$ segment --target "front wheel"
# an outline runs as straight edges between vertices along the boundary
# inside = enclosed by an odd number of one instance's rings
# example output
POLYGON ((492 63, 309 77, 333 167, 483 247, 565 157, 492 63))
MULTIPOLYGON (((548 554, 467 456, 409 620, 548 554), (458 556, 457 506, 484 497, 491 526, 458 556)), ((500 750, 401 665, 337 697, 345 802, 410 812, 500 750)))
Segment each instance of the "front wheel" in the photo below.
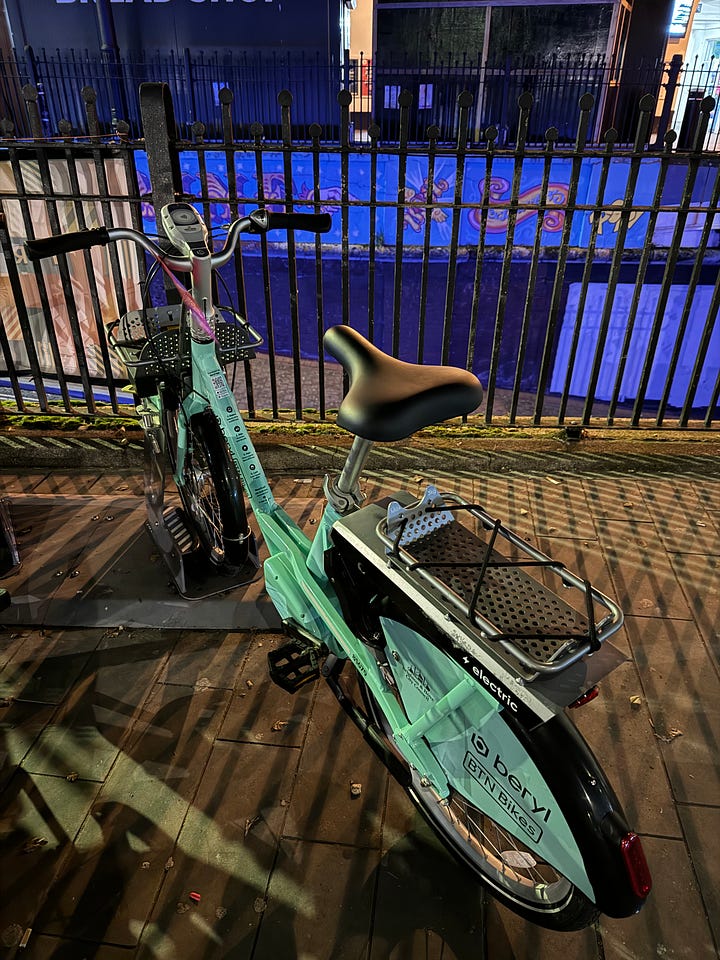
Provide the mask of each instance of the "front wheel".
MULTIPOLYGON (((186 513, 204 553, 214 566, 229 570, 242 566, 247 561, 251 542, 241 481, 238 472, 216 418, 210 410, 192 416, 187 429, 187 446, 179 491, 186 513)), ((171 445, 173 460, 177 455, 177 418, 183 414, 180 406, 176 409, 166 409, 166 432, 171 445)))
MULTIPOLYGON (((532 851, 453 787, 448 798, 443 801, 432 787, 424 785, 415 770, 409 770, 409 783, 405 788, 410 799, 447 849, 472 871, 477 880, 484 884, 498 901, 528 921, 550 929, 568 931, 581 929, 593 923, 599 917, 599 911, 580 890, 548 863, 537 859, 537 851, 532 851)), ((407 766, 400 756, 390 734, 390 724, 368 686, 360 679, 362 692, 369 718, 391 751, 407 766)))

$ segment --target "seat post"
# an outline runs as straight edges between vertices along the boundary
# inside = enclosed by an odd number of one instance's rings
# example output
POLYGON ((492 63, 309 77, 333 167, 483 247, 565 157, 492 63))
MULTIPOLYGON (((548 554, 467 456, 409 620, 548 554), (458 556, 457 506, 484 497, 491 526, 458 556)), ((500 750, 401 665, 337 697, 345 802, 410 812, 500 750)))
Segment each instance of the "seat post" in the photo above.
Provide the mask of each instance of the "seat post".
POLYGON ((359 485, 359 477, 374 441, 355 436, 339 478, 331 481, 327 476, 325 483, 325 492, 331 506, 340 514, 345 514, 351 512, 359 507, 363 499, 359 485))

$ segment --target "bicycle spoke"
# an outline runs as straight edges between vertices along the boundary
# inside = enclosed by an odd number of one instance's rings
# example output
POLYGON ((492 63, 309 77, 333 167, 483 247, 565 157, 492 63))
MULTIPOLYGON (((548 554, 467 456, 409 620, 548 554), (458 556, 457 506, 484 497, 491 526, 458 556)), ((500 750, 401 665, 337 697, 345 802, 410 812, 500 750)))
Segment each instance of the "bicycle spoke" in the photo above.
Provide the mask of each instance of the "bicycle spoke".
POLYGON ((477 809, 478 819, 474 819, 471 813, 472 804, 455 793, 450 804, 446 806, 449 818, 462 830, 467 842, 479 846, 481 856, 483 849, 497 864, 496 869, 511 880, 531 887, 539 891, 562 879, 547 861, 538 859, 493 819, 484 815, 477 809), (486 821, 490 824, 495 838, 490 838, 485 825, 486 821), (517 854, 512 860, 507 854, 517 854), (545 876, 542 871, 550 875, 545 876))

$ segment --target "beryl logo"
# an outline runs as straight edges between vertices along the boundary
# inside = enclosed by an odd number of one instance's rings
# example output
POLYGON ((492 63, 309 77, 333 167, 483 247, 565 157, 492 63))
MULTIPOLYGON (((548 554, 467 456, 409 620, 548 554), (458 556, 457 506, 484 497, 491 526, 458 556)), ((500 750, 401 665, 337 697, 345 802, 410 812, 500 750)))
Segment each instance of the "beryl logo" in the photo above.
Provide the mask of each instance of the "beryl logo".
POLYGON ((479 734, 474 732, 471 738, 473 746, 480 757, 487 757, 489 754, 489 748, 483 739, 479 734))

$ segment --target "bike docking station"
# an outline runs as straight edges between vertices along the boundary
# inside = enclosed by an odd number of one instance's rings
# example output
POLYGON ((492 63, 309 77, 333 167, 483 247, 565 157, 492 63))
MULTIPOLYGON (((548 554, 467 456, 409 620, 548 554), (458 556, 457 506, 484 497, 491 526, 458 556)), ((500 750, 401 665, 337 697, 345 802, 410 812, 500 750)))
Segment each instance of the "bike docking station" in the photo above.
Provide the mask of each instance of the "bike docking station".
MULTIPOLYGON (((158 378, 170 375, 180 378, 189 375, 191 367, 190 336, 187 326, 182 324, 183 303, 129 312, 107 327, 108 342, 124 363, 136 398, 136 406, 145 433, 144 479, 147 516, 146 527, 171 575, 177 591, 184 599, 197 600, 206 599, 252 583, 256 578, 260 563, 255 536, 249 528, 242 536, 247 539, 248 560, 242 565, 208 563, 207 552, 200 543, 183 507, 166 501, 167 478, 174 470, 168 458, 167 430, 175 440, 178 430, 172 422, 178 411, 158 409, 145 401, 156 393, 158 378)), ((238 315, 231 311, 231 320, 224 320, 217 311, 212 323, 217 361, 221 366, 254 358, 254 349, 263 339, 238 315)))

